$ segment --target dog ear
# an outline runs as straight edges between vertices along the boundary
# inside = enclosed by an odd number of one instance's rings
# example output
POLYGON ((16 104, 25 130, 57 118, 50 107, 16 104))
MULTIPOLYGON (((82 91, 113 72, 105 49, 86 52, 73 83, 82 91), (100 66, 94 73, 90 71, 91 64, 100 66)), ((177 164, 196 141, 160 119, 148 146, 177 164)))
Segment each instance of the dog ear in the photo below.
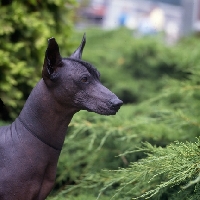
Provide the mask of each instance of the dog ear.
POLYGON ((56 76, 57 75, 56 70, 57 68, 62 66, 62 58, 59 51, 59 47, 55 39, 56 38, 50 38, 48 41, 48 46, 46 51, 45 56, 43 67, 42 75, 43 79, 49 79, 53 80, 56 76))
POLYGON ((82 58, 82 54, 84 47, 86 43, 86 34, 84 33, 81 44, 80 45, 70 57, 71 58, 77 59, 81 59, 82 58))

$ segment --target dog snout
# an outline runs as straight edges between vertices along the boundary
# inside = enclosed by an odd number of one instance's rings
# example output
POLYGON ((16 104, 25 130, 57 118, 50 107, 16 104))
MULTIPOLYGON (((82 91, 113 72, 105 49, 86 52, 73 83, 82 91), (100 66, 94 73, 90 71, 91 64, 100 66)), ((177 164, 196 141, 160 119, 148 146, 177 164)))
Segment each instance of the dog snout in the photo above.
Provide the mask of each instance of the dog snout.
POLYGON ((117 98, 118 99, 115 99, 111 100, 111 102, 112 106, 110 106, 114 109, 118 109, 123 105, 123 101, 121 101, 121 100, 117 98))

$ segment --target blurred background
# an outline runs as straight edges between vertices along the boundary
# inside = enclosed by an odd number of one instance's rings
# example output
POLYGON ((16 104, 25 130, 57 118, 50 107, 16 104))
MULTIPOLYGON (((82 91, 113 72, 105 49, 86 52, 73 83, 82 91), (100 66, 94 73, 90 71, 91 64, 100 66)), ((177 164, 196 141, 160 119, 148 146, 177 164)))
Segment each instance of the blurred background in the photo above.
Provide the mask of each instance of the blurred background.
POLYGON ((199 0, 143 0, 139 1, 135 0, 93 0, 89 1, 85 0, 79 0, 80 6, 77 12, 77 19, 76 28, 84 28, 92 26, 97 25, 103 29, 109 30, 118 28, 122 26, 126 27, 132 30, 137 30, 139 35, 155 34, 159 32, 164 32, 166 35, 166 39, 170 42, 175 42, 179 38, 187 35, 199 30, 199 0))
POLYGON ((133 198, 144 199, 148 197, 153 200, 190 200, 199 199, 200 193, 199 177, 191 187, 181 187, 199 176, 199 153, 200 111, 200 36, 200 0, 48 0, 44 1, 40 0, 0 0, 0 120, 0 125, 6 125, 17 117, 33 87, 40 80, 44 56, 48 38, 55 37, 60 47, 61 55, 66 58, 78 47, 85 31, 87 40, 83 55, 83 59, 93 64, 101 72, 101 82, 123 100, 124 104, 117 115, 106 117, 84 111, 79 112, 73 119, 70 125, 59 161, 55 187, 48 199, 53 200, 70 199, 68 200, 118 199, 129 200, 133 198))

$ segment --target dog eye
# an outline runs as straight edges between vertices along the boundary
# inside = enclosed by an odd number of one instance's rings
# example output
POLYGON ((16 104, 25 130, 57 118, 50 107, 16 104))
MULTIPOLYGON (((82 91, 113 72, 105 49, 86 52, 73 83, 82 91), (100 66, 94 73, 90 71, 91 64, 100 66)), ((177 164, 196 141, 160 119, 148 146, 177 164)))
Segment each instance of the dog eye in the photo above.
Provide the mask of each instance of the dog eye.
POLYGON ((88 80, 88 78, 86 77, 84 77, 80 80, 84 83, 86 83, 88 80))

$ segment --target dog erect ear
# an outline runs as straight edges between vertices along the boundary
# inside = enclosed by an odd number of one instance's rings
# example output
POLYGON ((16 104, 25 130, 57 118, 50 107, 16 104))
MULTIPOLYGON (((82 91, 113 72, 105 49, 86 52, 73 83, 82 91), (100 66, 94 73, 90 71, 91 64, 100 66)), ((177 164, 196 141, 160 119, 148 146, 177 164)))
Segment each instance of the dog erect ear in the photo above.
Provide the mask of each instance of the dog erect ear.
POLYGON ((45 56, 43 67, 42 75, 43 79, 49 79, 53 80, 56 76, 57 75, 56 70, 57 68, 62 66, 62 58, 59 51, 59 47, 55 39, 56 38, 50 38, 48 41, 48 46, 46 51, 45 56))
POLYGON ((76 50, 70 57, 71 58, 77 59, 81 59, 83 50, 86 43, 86 34, 84 33, 81 44, 80 45, 76 50))

